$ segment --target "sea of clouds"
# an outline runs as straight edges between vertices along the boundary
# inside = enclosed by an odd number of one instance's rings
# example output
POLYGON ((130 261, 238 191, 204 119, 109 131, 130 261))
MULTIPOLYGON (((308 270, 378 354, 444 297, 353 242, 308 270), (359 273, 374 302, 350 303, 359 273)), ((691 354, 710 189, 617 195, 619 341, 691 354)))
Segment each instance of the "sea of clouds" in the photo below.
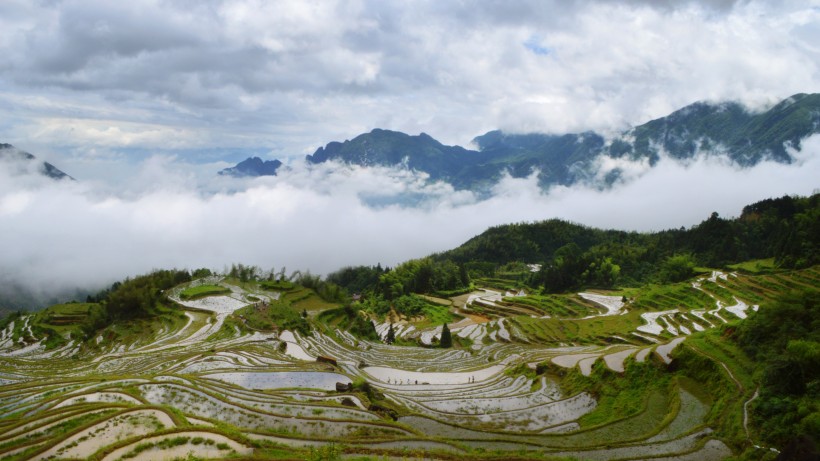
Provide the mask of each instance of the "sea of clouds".
MULTIPOLYGON (((478 197, 469 191, 455 191, 448 183, 431 183, 424 174, 400 169, 359 167, 332 163, 310 166, 294 163, 277 177, 234 179, 192 171, 186 162, 172 156, 153 156, 140 163, 132 176, 118 186, 90 181, 50 180, 17 163, 0 162, 0 283, 13 283, 44 294, 78 288, 95 290, 123 278, 159 268, 210 268, 221 271, 232 263, 253 264, 265 269, 286 267, 324 274, 348 265, 392 265, 455 247, 494 225, 558 218, 596 227, 646 231, 693 226, 715 211, 725 217, 738 216, 743 206, 762 199, 790 194, 809 195, 820 188, 820 135, 805 140, 793 164, 766 162, 742 170, 721 157, 701 156, 685 164, 664 158, 653 168, 632 164, 625 180, 606 190, 589 184, 540 190, 535 172, 528 178, 503 177, 488 197, 478 197)), ((602 161, 602 168, 630 168, 627 164, 602 161)))

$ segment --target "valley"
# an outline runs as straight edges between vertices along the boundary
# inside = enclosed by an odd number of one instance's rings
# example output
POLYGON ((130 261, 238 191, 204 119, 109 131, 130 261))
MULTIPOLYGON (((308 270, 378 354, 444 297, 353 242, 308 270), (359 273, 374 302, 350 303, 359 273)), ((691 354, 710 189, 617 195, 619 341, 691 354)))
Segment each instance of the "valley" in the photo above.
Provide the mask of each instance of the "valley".
MULTIPOLYGON (((397 459, 616 459, 722 460, 756 445, 758 435, 748 424, 745 409, 758 393, 747 359, 723 336, 730 329, 792 287, 820 287, 820 267, 767 274, 712 271, 681 283, 630 290, 530 296, 520 290, 480 286, 465 295, 433 300, 452 316, 453 348, 432 347, 441 340, 441 325, 431 326, 425 316, 396 320, 395 344, 359 338, 335 326, 326 314, 338 306, 312 306, 316 292, 293 283, 267 284, 214 275, 177 285, 166 293, 168 309, 156 316, 109 326, 84 343, 75 327, 93 312, 94 304, 66 304, 6 321, 0 337, 0 406, 0 460, 87 459, 107 460, 134 459, 397 459), (288 308, 305 314, 308 331, 288 330, 272 323, 263 328, 254 327, 253 313, 291 297, 288 308), (62 339, 37 336, 46 327, 63 333, 62 339), (181 294, 200 291, 204 296, 185 300, 181 294), (704 373, 701 360, 712 362, 711 372, 704 373)), ((383 339, 387 333, 382 322, 377 328, 383 339)))
POLYGON ((0 1, 0 461, 820 461, 820 25, 820 0, 555 1, 145 0, 0 1))

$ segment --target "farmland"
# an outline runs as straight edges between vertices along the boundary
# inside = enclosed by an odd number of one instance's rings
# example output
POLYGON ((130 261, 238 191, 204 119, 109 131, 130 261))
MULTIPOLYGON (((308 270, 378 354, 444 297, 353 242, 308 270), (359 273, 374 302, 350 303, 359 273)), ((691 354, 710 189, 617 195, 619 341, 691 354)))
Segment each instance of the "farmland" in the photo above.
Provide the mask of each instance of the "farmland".
POLYGON ((408 459, 547 459, 572 457, 579 459, 724 459, 743 452, 761 458, 774 451, 754 448, 760 436, 744 415, 757 390, 754 367, 740 349, 725 340, 724 335, 792 288, 820 286, 820 268, 795 271, 751 273, 713 271, 680 283, 614 291, 529 295, 478 287, 471 293, 432 303, 417 317, 389 314, 397 342, 387 345, 385 318, 372 317, 381 341, 364 339, 339 328, 320 313, 341 308, 332 302, 311 302, 311 316, 303 317, 305 301, 319 298, 313 290, 298 286, 263 286, 217 275, 181 284, 168 291, 164 310, 151 318, 115 323, 84 339, 80 326, 97 308, 95 304, 63 304, 35 314, 4 319, 0 336, 0 460, 89 459, 95 460, 200 458, 207 459, 311 459, 402 457, 408 459), (442 319, 448 320, 456 347, 438 348, 442 319), (134 321, 142 334, 132 334, 134 321))

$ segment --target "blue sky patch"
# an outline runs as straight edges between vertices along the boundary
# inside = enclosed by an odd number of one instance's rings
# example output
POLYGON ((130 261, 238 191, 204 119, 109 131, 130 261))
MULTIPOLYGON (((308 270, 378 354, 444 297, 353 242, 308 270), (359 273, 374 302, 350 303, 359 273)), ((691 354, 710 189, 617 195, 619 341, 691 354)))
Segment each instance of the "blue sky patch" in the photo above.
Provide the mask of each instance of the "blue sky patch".
POLYGON ((524 47, 528 49, 537 55, 549 55, 552 51, 551 49, 543 45, 540 37, 536 35, 532 35, 528 40, 523 43, 524 47))

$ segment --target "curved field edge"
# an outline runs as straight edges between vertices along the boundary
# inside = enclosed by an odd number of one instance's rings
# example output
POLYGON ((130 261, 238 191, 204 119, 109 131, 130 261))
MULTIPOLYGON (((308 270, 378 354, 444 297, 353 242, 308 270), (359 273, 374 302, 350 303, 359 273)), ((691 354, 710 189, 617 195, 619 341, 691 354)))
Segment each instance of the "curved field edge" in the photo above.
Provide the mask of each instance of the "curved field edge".
MULTIPOLYGON (((542 459, 571 450, 580 455, 618 446, 626 452, 671 446, 657 457, 694 456, 719 442, 734 454, 754 452, 759 433, 743 418, 759 384, 755 363, 728 338, 743 320, 733 319, 702 332, 692 333, 671 352, 671 364, 654 353, 641 363, 634 354, 625 360, 623 373, 611 370, 601 359, 595 361, 586 377, 578 367, 563 368, 550 361, 561 354, 600 355, 614 351, 610 344, 558 346, 528 341, 514 330, 519 322, 504 322, 512 339, 448 350, 387 345, 365 340, 351 341, 343 332, 317 331, 306 335, 284 331, 255 331, 232 316, 192 315, 190 322, 160 322, 136 343, 119 343, 124 334, 100 342, 98 349, 67 356, 40 354, 0 357, 0 409, 0 459, 31 459, 114 416, 152 408, 167 413, 177 426, 111 443, 94 454, 94 460, 148 438, 202 432, 224 436, 267 459, 285 458, 304 459, 324 449, 328 454, 429 457, 435 459, 542 459), (424 403, 428 390, 421 384, 390 387, 375 379, 366 387, 367 374, 359 364, 378 365, 377 359, 393 367, 417 361, 429 372, 469 373, 502 363, 507 372, 483 378, 476 384, 443 384, 439 389, 460 399, 488 400, 485 394, 518 399, 531 398, 547 376, 559 383, 564 400, 588 391, 595 397, 596 407, 574 419, 567 433, 536 433, 475 424, 452 424, 446 412, 418 411, 403 406, 392 394, 424 403), (343 392, 317 387, 258 387, 238 385, 208 378, 211 373, 287 373, 296 371, 342 374, 357 385, 343 392), (413 414, 473 436, 436 436, 401 420, 413 414), (297 344, 311 360, 288 354, 287 345, 297 344), (162 398, 148 394, 151 387, 167 386, 162 398), (236 418, 225 423, 219 410, 234 410, 236 418), (338 362, 313 360, 331 351, 338 362), (295 445, 301 441, 315 441, 314 451, 295 445), (275 420, 292 420, 295 424, 260 426, 275 420), (438 448, 421 452, 417 445, 429 442, 438 448), (203 411, 206 399, 217 413, 203 411), (273 439, 254 439, 253 434, 273 439)), ((818 279, 816 269, 788 274, 728 277, 717 282, 718 289, 705 282, 701 288, 708 293, 726 290, 721 298, 755 295, 769 300, 780 287, 808 287, 818 279)), ((681 286, 668 292, 655 290, 655 303, 702 299, 698 291, 681 286)), ((540 407, 541 403, 527 403, 522 414, 540 407)), ((675 318, 668 325, 687 325, 684 319, 675 318)), ((671 340, 667 332, 658 341, 671 340)))

